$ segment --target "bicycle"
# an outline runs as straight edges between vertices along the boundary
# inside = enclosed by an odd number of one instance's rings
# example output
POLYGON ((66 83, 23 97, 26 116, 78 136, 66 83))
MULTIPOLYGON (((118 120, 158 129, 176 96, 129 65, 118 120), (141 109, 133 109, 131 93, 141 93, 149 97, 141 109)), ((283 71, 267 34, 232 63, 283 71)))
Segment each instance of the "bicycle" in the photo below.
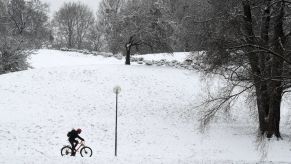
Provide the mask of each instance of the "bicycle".
MULTIPOLYGON (((82 142, 78 143, 78 145, 76 145, 76 154, 80 148, 80 153, 82 157, 91 157, 93 153, 92 149, 90 147, 86 146, 85 147, 84 141, 80 141, 82 142)), ((64 156, 71 155, 73 151, 71 146, 69 145, 64 145, 66 146, 62 147, 61 151, 61 155, 64 156)))

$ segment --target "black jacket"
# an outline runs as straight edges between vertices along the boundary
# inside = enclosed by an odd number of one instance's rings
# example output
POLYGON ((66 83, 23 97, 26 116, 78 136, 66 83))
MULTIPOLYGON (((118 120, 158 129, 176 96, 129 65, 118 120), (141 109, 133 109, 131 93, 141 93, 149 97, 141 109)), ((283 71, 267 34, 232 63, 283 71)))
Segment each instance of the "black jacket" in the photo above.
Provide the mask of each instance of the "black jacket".
POLYGON ((73 129, 70 133, 69 140, 76 140, 74 139, 78 138, 83 141, 85 140, 83 138, 79 136, 77 131, 73 129))

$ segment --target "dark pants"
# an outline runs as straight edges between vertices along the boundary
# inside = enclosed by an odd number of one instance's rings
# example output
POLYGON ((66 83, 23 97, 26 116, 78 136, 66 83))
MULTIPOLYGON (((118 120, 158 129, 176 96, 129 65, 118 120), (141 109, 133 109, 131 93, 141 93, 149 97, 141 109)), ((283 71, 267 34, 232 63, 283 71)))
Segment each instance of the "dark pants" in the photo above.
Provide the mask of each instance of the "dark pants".
POLYGON ((69 138, 69 141, 72 147, 73 152, 75 152, 75 149, 78 143, 78 141, 72 138, 69 138))

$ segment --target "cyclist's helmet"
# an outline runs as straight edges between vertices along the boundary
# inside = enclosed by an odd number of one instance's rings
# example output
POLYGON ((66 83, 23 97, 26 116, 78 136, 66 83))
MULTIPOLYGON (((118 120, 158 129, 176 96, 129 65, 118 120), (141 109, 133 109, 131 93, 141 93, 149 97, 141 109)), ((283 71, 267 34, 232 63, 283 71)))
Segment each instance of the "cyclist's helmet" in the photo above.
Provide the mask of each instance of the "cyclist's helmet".
POLYGON ((79 134, 83 131, 79 128, 76 130, 78 133, 79 134))

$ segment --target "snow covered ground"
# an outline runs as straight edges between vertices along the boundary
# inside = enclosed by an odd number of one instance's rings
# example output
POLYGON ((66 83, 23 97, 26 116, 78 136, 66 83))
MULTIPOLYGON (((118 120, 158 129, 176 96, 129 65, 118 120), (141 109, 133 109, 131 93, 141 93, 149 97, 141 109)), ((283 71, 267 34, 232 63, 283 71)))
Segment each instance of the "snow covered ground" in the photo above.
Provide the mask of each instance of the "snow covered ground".
MULTIPOLYGON (((280 141, 272 140, 266 143, 266 148, 268 152, 263 160, 261 152, 257 149, 256 138, 256 124, 247 114, 248 108, 242 103, 236 105, 235 113, 227 119, 220 118, 207 132, 202 134, 199 130, 198 113, 193 107, 198 105, 204 92, 204 83, 197 72, 175 68, 139 65, 125 66, 123 60, 98 56, 86 56, 77 53, 52 50, 40 50, 32 56, 30 61, 34 69, 0 76, 0 163, 19 164, 25 163, 29 164, 76 163, 90 164, 94 163, 123 164, 181 163, 185 164, 192 163, 291 163, 291 146, 288 125, 282 128, 284 140, 280 141), (73 128, 83 128, 81 136, 86 139, 86 144, 93 149, 93 158, 82 158, 79 154, 75 157, 64 158, 60 154, 61 147, 68 144, 66 133, 73 128), (118 157, 114 157, 115 96, 112 88, 117 85, 121 86, 122 91, 119 97, 118 130, 118 157)), ((286 100, 283 104, 283 111, 282 126, 288 123, 288 112, 291 106, 286 100)), ((157 59, 164 58, 181 60, 183 53, 177 53, 171 56, 157 56, 157 59)), ((213 85, 217 85, 215 80, 210 80, 213 85)), ((155 58, 149 55, 151 59, 155 58)))

